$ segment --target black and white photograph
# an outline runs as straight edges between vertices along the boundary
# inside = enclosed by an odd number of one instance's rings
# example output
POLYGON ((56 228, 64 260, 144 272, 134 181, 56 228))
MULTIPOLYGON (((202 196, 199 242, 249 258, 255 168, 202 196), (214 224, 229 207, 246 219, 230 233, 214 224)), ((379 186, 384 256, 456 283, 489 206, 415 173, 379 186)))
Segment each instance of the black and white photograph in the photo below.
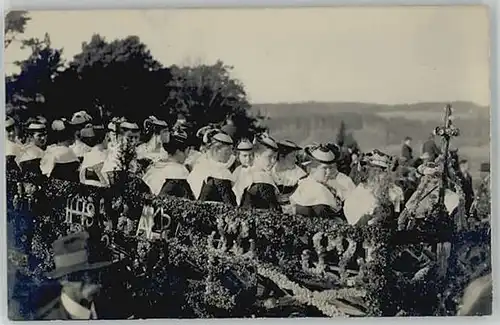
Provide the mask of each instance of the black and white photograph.
POLYGON ((9 11, 4 18, 5 130, 5 214, 7 270, 7 308, 9 320, 135 320, 142 319, 471 316, 492 315, 491 210, 490 103, 490 11, 486 5, 450 6, 392 6, 93 10, 9 11))

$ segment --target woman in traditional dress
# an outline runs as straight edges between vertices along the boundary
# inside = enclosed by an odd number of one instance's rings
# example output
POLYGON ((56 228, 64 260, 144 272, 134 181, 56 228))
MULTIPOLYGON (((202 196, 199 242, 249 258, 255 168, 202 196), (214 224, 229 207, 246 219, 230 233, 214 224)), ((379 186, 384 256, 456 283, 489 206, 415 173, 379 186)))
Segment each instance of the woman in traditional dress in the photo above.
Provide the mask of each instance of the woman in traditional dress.
POLYGON ((304 150, 310 160, 307 166, 308 176, 299 181, 297 188, 290 197, 290 202, 295 214, 310 217, 316 217, 332 219, 344 224, 345 219, 342 213, 342 205, 339 199, 335 196, 327 185, 332 168, 338 157, 329 149, 326 146, 320 145, 318 146, 307 146, 304 150))
POLYGON ((100 187, 105 187, 109 186, 108 179, 101 171, 107 156, 107 144, 105 139, 106 135, 106 132, 103 125, 90 125, 81 131, 82 135, 92 136, 94 139, 94 144, 91 150, 84 154, 82 163, 80 169, 79 177, 82 184, 90 185, 100 187))
POLYGON ((236 184, 238 180, 241 172, 252 166, 254 157, 253 148, 253 144, 247 139, 242 139, 238 144, 236 148, 237 153, 238 165, 233 173, 233 178, 236 184))
POLYGON ((137 147, 138 160, 149 160, 151 164, 157 161, 166 157, 166 153, 163 149, 163 146, 161 140, 161 135, 162 131, 168 128, 167 122, 160 120, 154 116, 151 116, 144 121, 144 129, 147 134, 151 134, 150 138, 147 142, 140 145, 137 147))
POLYGON ((281 207, 278 201, 278 196, 279 192, 273 178, 272 169, 277 160, 278 148, 276 141, 267 135, 259 135, 255 137, 253 150, 254 152, 254 160, 252 166, 241 171, 238 180, 235 184, 233 190, 235 194, 238 205, 244 208, 267 209, 281 211, 281 207))
POLYGON ((20 144, 16 142, 15 121, 11 117, 7 117, 5 122, 6 136, 6 170, 19 170, 19 167, 16 162, 16 158, 21 154, 22 148, 20 144))
MULTIPOLYGON (((356 186, 350 177, 343 173, 338 170, 337 162, 331 165, 328 183, 328 187, 334 190, 334 194, 343 202, 344 202, 346 198, 356 187, 356 186)), ((334 144, 330 144, 329 148, 334 154, 337 157, 342 155, 341 150, 338 146, 334 144)))
POLYGON ((223 202, 235 206, 236 204, 236 199, 232 190, 233 182, 232 175, 227 166, 227 164, 232 154, 233 139, 230 136, 218 129, 213 129, 205 133, 203 137, 206 144, 207 151, 205 155, 198 160, 187 179, 195 198, 201 201, 208 201, 223 202))
POLYGON ((91 146, 87 143, 88 139, 81 137, 81 130, 88 124, 92 122, 92 117, 85 111, 81 111, 74 113, 69 124, 73 125, 74 133, 74 141, 70 146, 81 162, 83 159, 83 155, 91 150, 91 146))
POLYGON ((22 152, 17 156, 16 161, 23 173, 28 172, 40 175, 42 174, 40 167, 40 162, 44 155, 47 147, 47 134, 46 125, 36 120, 28 121, 28 126, 25 130, 27 134, 27 144, 22 148, 22 152))
POLYGON ((278 142, 278 158, 277 162, 273 168, 273 177, 275 182, 278 187, 280 195, 280 203, 285 204, 289 203, 289 196, 294 192, 298 185, 299 180, 303 178, 307 175, 303 169, 297 165, 297 154, 301 149, 297 144, 289 140, 286 140, 278 142))
POLYGON ((79 174, 78 170, 80 165, 79 159, 70 146, 74 140, 74 135, 69 123, 62 119, 60 120, 54 120, 52 126, 54 141, 54 145, 47 149, 41 161, 41 172, 48 177, 76 182, 79 182, 79 174))
POLYGON ((144 182, 148 185, 152 193, 161 197, 172 196, 194 200, 194 196, 188 183, 187 179, 189 172, 184 164, 187 155, 188 145, 188 137, 186 133, 180 130, 177 130, 170 134, 165 130, 161 135, 161 139, 163 144, 163 148, 168 155, 154 163, 148 170, 143 178, 144 182))
POLYGON ((125 149, 133 151, 130 153, 136 156, 136 148, 139 142, 140 134, 139 126, 135 123, 126 121, 122 121, 117 127, 117 144, 108 149, 108 153, 101 170, 107 177, 110 184, 114 183, 118 172, 124 171, 125 167, 129 172, 131 168, 138 168, 136 157, 131 157, 130 166, 122 166, 121 159, 125 149))
POLYGON ((391 157, 377 150, 375 150, 365 155, 367 173, 364 180, 351 192, 345 201, 343 210, 349 224, 355 224, 362 225, 375 223, 380 220, 373 215, 377 208, 383 207, 386 203, 391 205, 393 214, 399 214, 404 198, 403 192, 401 188, 395 185, 389 170, 391 166, 391 157))

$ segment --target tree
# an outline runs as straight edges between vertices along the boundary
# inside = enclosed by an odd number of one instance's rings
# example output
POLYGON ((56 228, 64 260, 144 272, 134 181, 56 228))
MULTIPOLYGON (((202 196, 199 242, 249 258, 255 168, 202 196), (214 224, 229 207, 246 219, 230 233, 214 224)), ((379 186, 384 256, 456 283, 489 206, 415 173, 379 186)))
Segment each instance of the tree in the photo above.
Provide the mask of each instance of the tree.
POLYGON ((37 115, 43 112, 46 102, 46 97, 54 86, 54 81, 63 66, 63 62, 61 58, 62 50, 52 48, 50 38, 47 33, 42 41, 36 38, 34 38, 22 41, 21 48, 31 48, 31 54, 25 60, 13 62, 20 68, 20 72, 6 78, 6 100, 8 105, 11 109, 11 114, 18 115, 21 120, 25 120, 29 114, 29 116, 37 115))
POLYGON ((200 65, 193 67, 186 67, 170 66, 174 80, 170 83, 171 89, 171 95, 169 101, 173 106, 175 110, 183 114, 193 123, 195 128, 210 124, 222 124, 229 120, 234 124, 237 130, 236 137, 238 138, 251 136, 252 133, 258 132, 264 129, 257 124, 258 118, 249 114, 251 106, 247 99, 243 84, 239 80, 231 78, 230 74, 232 67, 224 64, 220 60, 213 65, 200 65))
POLYGON ((340 124, 340 125, 336 139, 336 143, 341 147, 344 145, 346 134, 346 127, 344 121, 342 120, 340 124))
POLYGON ((27 16, 27 11, 11 11, 6 14, 5 18, 4 35, 5 35, 4 42, 4 48, 6 48, 15 40, 17 35, 25 31, 25 27, 27 23, 31 18, 27 16))
POLYGON ((60 101, 70 106, 72 111, 83 109, 88 110, 92 116, 103 115, 124 116, 132 120, 141 121, 153 113, 159 114, 161 118, 169 117, 160 110, 168 97, 167 85, 171 78, 169 69, 163 68, 160 63, 153 58, 150 52, 137 36, 130 36, 126 38, 108 42, 99 35, 93 35, 89 43, 82 43, 82 52, 74 56, 73 60, 69 63, 69 67, 60 77, 60 84, 66 84, 69 80, 72 85, 60 101))

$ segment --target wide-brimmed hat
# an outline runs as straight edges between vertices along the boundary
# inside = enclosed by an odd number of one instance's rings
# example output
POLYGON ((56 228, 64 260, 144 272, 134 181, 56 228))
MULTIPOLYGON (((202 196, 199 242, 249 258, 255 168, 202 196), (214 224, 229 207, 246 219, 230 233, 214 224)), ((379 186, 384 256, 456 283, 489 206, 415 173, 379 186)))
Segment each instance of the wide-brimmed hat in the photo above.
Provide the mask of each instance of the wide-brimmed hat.
POLYGON ((379 167, 384 169, 389 168, 392 164, 392 157, 384 153, 379 150, 376 149, 364 155, 364 159, 366 163, 374 167, 379 167))
POLYGON ((100 261, 92 260, 94 257, 89 250, 89 234, 86 232, 79 232, 57 239, 52 245, 54 256, 55 269, 45 275, 49 278, 56 279, 66 275, 78 272, 97 269, 109 266, 114 263, 111 261, 100 261))
POLYGON ((279 152, 283 154, 288 154, 293 152, 302 150, 302 148, 291 140, 283 140, 277 142, 279 152))
POLYGON ((96 133, 95 134, 94 126, 91 124, 87 124, 80 132, 80 136, 83 138, 91 138, 95 137, 96 133))
POLYGON ((325 164, 332 164, 336 162, 338 158, 327 146, 323 145, 311 145, 305 147, 304 151, 308 157, 314 161, 316 161, 325 164))
POLYGON ((9 128, 15 125, 15 121, 14 119, 10 117, 6 117, 5 126, 5 128, 9 128))
POLYGON ((162 120, 161 120, 154 116, 150 116, 146 119, 145 120, 143 124, 145 130, 153 126, 158 127, 168 127, 168 123, 162 120))
POLYGON ((253 149, 253 145, 251 141, 247 139, 242 139, 238 144, 236 148, 236 150, 241 151, 250 151, 253 149))
POLYGON ((441 169, 439 165, 433 162, 427 162, 427 163, 420 165, 417 169, 417 173, 423 176, 437 175, 441 173, 441 169))
POLYGON ((91 121, 92 119, 92 117, 87 112, 82 110, 83 111, 81 111, 74 113, 71 119, 70 124, 77 126, 80 125, 85 125, 91 121))
POLYGON ((27 128, 26 129, 27 131, 32 132, 46 132, 46 125, 42 123, 38 122, 33 122, 29 123, 27 128))
POLYGON ((211 140, 213 140, 226 145, 233 145, 234 143, 232 137, 224 131, 221 130, 217 132, 212 133, 214 134, 212 135, 211 136, 211 140))
POLYGON ((140 129, 137 123, 133 122, 124 121, 120 123, 120 130, 125 131, 139 131, 140 129))
POLYGON ((278 151, 279 148, 277 142, 271 137, 266 133, 264 133, 257 135, 254 139, 254 144, 260 144, 274 151, 278 151))

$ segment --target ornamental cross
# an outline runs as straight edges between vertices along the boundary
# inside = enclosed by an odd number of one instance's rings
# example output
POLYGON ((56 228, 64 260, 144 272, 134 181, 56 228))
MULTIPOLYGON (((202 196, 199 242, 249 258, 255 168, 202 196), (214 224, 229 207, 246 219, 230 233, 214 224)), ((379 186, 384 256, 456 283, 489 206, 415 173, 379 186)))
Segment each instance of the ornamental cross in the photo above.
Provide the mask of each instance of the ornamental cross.
POLYGON ((443 171, 442 176, 443 184, 440 190, 439 201, 441 204, 444 203, 445 189, 445 185, 448 179, 448 169, 449 147, 451 138, 459 136, 459 129, 453 125, 452 107, 450 103, 445 106, 445 113, 443 126, 439 126, 435 128, 434 133, 442 138, 442 149, 444 158, 442 167, 443 171))

